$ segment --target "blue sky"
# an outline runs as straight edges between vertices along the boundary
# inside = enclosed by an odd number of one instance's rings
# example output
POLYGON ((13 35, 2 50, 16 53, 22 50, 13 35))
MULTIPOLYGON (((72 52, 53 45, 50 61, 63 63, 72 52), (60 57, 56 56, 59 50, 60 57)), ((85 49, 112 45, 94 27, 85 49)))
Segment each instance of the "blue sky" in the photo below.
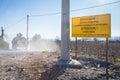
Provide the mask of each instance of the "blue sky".
MULTIPOLYGON (((34 16, 32 17, 32 15, 40 15, 54 13, 59 12, 57 13, 61 12, 61 0, 0 0, 0 26, 3 26, 5 30, 5 33, 10 37, 8 38, 13 38, 16 34, 20 32, 25 36, 26 36, 26 16, 29 15, 31 16, 29 19, 29 35, 30 39, 34 34, 40 34, 42 38, 50 39, 54 39, 58 37, 60 38, 61 26, 61 14, 54 15, 40 16, 34 16)), ((75 11, 70 13, 70 22, 72 17, 83 16, 94 15, 110 13, 111 15, 111 28, 112 36, 120 36, 120 31, 119 33, 120 27, 120 3, 115 3, 117 4, 113 4, 99 7, 88 9, 75 11)), ((81 8, 85 8, 102 4, 119 1, 120 0, 70 0, 70 10, 81 9, 81 8)), ((70 26, 71 28, 71 25, 70 26)))

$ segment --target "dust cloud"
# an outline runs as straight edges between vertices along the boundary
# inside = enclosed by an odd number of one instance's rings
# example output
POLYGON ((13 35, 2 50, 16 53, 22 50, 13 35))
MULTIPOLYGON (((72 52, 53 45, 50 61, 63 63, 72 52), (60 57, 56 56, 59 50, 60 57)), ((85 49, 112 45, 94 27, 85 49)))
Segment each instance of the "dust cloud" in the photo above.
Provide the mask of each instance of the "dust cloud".
POLYGON ((59 52, 59 46, 56 42, 52 40, 40 39, 38 40, 33 40, 29 41, 28 50, 38 51, 42 51, 41 52, 43 51, 54 52, 59 52))

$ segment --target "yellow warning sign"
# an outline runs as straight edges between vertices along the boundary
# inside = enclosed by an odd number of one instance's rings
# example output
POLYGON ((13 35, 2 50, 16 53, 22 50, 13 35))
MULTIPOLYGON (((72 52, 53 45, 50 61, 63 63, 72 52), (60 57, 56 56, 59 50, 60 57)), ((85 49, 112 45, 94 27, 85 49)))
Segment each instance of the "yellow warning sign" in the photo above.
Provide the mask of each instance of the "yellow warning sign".
POLYGON ((110 38, 111 36, 111 27, 110 29, 111 23, 111 15, 109 14, 103 14, 101 15, 96 15, 90 16, 76 17, 72 18, 72 37, 77 37, 92 38, 110 38))

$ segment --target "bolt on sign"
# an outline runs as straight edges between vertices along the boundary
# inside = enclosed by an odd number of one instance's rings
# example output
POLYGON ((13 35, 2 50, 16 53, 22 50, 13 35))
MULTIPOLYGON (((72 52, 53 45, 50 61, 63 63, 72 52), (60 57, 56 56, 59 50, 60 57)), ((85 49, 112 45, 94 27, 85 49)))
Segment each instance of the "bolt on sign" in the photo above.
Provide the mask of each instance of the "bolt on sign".
POLYGON ((76 37, 91 38, 110 38, 111 36, 111 26, 110 28, 111 24, 111 15, 109 14, 103 14, 101 15, 96 15, 90 16, 76 17, 72 18, 72 37, 76 37))

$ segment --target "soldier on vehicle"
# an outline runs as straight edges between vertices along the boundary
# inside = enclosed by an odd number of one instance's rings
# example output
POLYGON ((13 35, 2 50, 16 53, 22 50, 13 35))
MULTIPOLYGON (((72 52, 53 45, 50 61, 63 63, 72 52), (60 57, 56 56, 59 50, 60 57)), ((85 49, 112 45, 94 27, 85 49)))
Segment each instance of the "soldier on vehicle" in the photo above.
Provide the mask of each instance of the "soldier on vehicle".
POLYGON ((8 50, 9 49, 9 45, 6 41, 5 42, 3 38, 4 36, 4 31, 3 27, 1 27, 1 31, 0 40, 0 50, 8 50))

